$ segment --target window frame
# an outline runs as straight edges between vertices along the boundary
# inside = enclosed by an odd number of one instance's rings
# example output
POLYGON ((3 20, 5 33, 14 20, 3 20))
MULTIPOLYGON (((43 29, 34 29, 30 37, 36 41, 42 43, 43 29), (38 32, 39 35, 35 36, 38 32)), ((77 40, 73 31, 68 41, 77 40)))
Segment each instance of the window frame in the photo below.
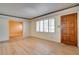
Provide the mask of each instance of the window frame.
POLYGON ((54 19, 54 32, 48 32, 51 33, 55 33, 56 31, 56 18, 49 18, 49 20, 52 19, 54 19))
MULTIPOLYGON (((38 31, 35 29, 36 32, 43 33, 55 33, 56 31, 56 20, 55 19, 57 18, 46 18, 44 19, 43 19, 36 21, 36 23, 39 22, 39 31, 38 31), (49 32, 49 26, 50 28, 49 24, 49 20, 52 20, 50 19, 54 19, 54 32, 49 32), (45 32, 44 29, 44 20, 48 20, 48 32, 45 32), (40 31, 40 21, 43 21, 43 32, 40 31)), ((37 26, 38 25, 34 26, 37 27, 37 26)))
POLYGON ((44 32, 44 20, 40 20, 39 23, 39 32, 44 32), (40 31, 40 22, 43 21, 43 31, 40 31))

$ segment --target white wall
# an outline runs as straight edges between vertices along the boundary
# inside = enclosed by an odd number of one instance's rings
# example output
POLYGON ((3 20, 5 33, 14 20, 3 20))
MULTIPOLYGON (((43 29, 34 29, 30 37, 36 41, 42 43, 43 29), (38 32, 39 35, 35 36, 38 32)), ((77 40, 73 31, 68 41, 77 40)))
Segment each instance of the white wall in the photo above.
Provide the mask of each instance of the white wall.
POLYGON ((30 36, 30 21, 26 20, 24 21, 23 22, 23 37, 25 38, 29 36, 30 36))
MULTIPOLYGON (((4 41, 9 40, 9 21, 10 17, 7 16, 1 16, 0 14, 0 41, 4 41)), ((19 20, 20 21, 21 20, 22 22, 23 20, 23 37, 28 37, 29 35, 30 29, 29 31, 30 24, 29 20, 23 19, 18 20, 20 19, 11 17, 11 19, 13 19, 17 21, 19 20)))
MULTIPOLYGON (((79 21, 79 6, 72 8, 58 12, 45 16, 41 17, 37 19, 33 19, 31 22, 31 36, 32 36, 45 39, 48 40, 59 42, 61 42, 61 27, 60 23, 61 25, 60 21, 60 17, 63 15, 69 14, 72 13, 78 13, 78 23, 79 21), (56 27, 56 32, 54 33, 44 33, 36 32, 35 29, 36 31, 35 27, 35 23, 37 20, 44 19, 45 18, 55 18, 56 24, 55 23, 56 27)), ((79 36, 78 38, 78 47, 79 45, 79 36)), ((78 35, 79 33, 79 26, 78 27, 78 35)), ((79 23, 77 24, 79 25, 79 23)))
POLYGON ((0 41, 4 41, 9 39, 9 36, 8 31, 9 33, 8 28, 9 30, 8 25, 8 19, 7 21, 4 17, 0 16, 0 41))

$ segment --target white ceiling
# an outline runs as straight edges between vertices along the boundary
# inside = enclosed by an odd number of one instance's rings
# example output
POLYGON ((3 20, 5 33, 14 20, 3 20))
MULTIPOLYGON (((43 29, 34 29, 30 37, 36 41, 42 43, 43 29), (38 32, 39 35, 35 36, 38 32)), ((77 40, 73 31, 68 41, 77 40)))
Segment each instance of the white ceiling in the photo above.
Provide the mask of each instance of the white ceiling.
POLYGON ((72 4, 73 3, 8 3, 10 4, 6 3, 8 4, 4 3, 2 4, 0 4, 0 14, 5 14, 9 15, 22 17, 27 18, 31 18, 41 15, 54 11, 58 10, 69 7, 75 5, 76 5, 76 3, 72 4))

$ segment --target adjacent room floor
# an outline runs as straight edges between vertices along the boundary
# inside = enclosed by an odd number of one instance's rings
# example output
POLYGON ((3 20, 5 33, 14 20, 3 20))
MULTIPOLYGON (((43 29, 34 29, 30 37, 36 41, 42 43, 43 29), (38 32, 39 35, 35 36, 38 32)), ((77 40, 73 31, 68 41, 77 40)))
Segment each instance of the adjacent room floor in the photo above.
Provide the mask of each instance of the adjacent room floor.
POLYGON ((42 39, 40 39, 32 37, 30 37, 23 39, 19 39, 18 41, 18 39, 14 41, 4 42, 0 43, 0 54, 3 55, 67 55, 65 54, 69 55, 73 55, 72 54, 78 55, 79 53, 79 48, 72 46, 66 45, 59 43, 46 40, 42 39))

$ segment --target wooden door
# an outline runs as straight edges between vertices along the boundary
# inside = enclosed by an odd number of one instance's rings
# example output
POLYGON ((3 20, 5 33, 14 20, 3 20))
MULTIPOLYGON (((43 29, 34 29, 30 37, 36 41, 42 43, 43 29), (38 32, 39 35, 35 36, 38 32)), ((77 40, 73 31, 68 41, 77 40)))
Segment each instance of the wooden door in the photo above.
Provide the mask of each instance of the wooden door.
POLYGON ((65 44, 76 46, 77 46, 77 13, 74 13, 72 14, 61 16, 61 42, 65 44))
POLYGON ((9 28, 10 40, 12 38, 16 38, 24 36, 23 35, 23 23, 22 22, 14 21, 15 20, 10 20, 9 23, 9 28))

